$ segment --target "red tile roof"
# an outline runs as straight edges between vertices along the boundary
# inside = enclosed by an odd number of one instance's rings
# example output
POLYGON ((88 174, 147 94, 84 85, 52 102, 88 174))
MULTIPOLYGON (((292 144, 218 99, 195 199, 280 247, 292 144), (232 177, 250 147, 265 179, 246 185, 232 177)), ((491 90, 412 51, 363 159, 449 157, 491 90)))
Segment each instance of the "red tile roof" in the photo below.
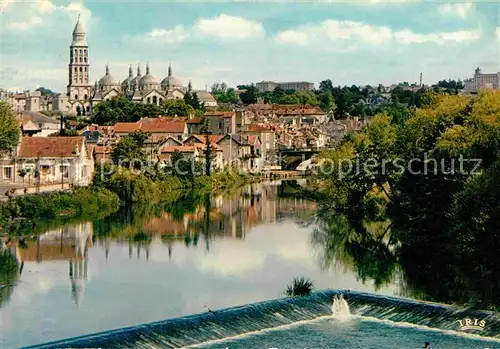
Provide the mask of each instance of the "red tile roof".
POLYGON ((134 123, 117 123, 114 127, 115 133, 130 133, 136 131, 148 132, 155 133, 161 132, 165 133, 183 133, 185 128, 186 120, 182 120, 169 118, 147 118, 134 123))
POLYGON ((253 132, 271 132, 271 130, 267 127, 262 125, 256 124, 249 124, 248 127, 248 131, 253 132))
POLYGON ((142 125, 142 123, 124 122, 119 122, 114 125, 114 129, 115 133, 130 133, 135 131, 139 131, 142 125))
POLYGON ((74 152, 77 147, 79 151, 82 151, 82 147, 85 146, 85 141, 84 137, 78 137, 22 137, 20 146, 18 156, 22 158, 51 157, 75 157, 76 155, 74 152))
POLYGON ((229 118, 236 114, 234 113, 236 112, 228 111, 209 111, 205 112, 204 116, 216 116, 225 118, 229 118))

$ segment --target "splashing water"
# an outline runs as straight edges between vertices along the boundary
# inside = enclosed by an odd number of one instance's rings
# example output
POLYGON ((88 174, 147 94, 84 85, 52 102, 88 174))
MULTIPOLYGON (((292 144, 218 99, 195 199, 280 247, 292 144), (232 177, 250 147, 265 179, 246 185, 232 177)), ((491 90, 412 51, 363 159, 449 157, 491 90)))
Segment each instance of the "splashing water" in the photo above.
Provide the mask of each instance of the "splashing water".
POLYGON ((332 309, 332 313, 334 317, 340 320, 345 320, 350 318, 351 314, 349 306, 346 300, 344 299, 342 294, 340 294, 333 297, 332 309))

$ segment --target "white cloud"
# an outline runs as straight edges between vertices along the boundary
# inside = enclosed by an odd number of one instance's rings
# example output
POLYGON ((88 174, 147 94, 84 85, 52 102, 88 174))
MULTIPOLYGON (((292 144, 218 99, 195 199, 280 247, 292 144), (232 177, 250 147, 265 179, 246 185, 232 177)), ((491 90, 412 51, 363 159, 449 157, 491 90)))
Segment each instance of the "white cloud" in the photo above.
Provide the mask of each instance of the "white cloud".
POLYGON ((198 20, 195 26, 197 30, 204 34, 213 36, 224 39, 247 39, 252 37, 261 36, 264 34, 264 29, 261 23, 256 22, 239 17, 231 16, 224 14, 222 14, 217 17, 211 18, 205 18, 198 20))
POLYGON ((461 18, 465 18, 468 14, 474 10, 474 4, 471 2, 463 2, 459 3, 445 3, 441 5, 438 7, 438 11, 442 14, 448 16, 452 16, 461 18))
POLYGON ((276 35, 275 40, 280 43, 305 45, 308 44, 327 47, 331 44, 336 44, 354 47, 359 47, 359 44, 377 46, 393 43, 408 44, 413 44, 432 43, 437 44, 454 43, 463 43, 475 40, 479 38, 479 32, 476 30, 468 30, 452 32, 448 32, 424 34, 416 33, 408 29, 395 31, 388 27, 382 26, 373 26, 362 22, 330 20, 326 20, 318 25, 306 26, 281 32, 276 35))
POLYGON ((186 29, 182 26, 177 26, 172 29, 154 29, 146 34, 146 38, 150 40, 159 41, 165 43, 176 43, 183 42, 188 36, 186 29))
POLYGON ((43 23, 43 21, 41 17, 37 16, 32 16, 32 17, 28 19, 25 21, 12 22, 8 23, 7 27, 14 30, 23 31, 28 30, 39 25, 43 23))
POLYGON ((478 31, 474 30, 465 31, 447 32, 441 33, 421 34, 415 33, 409 30, 402 30, 394 33, 395 38, 399 43, 406 44, 410 44, 433 43, 442 45, 448 42, 463 43, 476 40, 480 36, 478 31))
POLYGON ((81 15, 81 20, 85 26, 91 18, 91 11, 85 7, 83 3, 79 1, 69 3, 67 6, 58 6, 49 0, 38 0, 31 2, 29 6, 24 2, 20 2, 12 0, 3 0, 2 5, 2 13, 8 6, 9 16, 4 19, 7 28, 18 31, 26 31, 37 27, 43 24, 50 23, 53 25, 58 25, 65 16, 75 22, 77 15, 81 15), (57 18, 51 17, 58 14, 57 18))

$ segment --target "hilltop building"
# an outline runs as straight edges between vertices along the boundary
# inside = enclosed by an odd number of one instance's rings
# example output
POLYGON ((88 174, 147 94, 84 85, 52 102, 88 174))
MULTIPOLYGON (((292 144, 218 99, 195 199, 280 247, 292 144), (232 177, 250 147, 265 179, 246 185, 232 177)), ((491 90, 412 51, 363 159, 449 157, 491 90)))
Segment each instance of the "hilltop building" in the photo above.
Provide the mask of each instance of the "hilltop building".
POLYGON ((475 71, 473 78, 468 79, 464 81, 465 86, 464 91, 471 93, 478 93, 482 89, 500 89, 500 72, 494 73, 482 73, 481 69, 478 67, 475 71))
POLYGON ((256 88, 263 92, 267 92, 274 91, 275 88, 279 87, 284 90, 307 91, 312 91, 314 88, 314 83, 302 81, 290 82, 282 82, 264 81, 256 83, 256 88))

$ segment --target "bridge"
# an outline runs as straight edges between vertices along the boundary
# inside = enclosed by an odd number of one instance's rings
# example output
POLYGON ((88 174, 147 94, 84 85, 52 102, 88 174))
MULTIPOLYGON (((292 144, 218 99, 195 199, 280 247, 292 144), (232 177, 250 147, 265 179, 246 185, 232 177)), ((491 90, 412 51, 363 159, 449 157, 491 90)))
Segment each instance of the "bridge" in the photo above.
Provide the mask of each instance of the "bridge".
POLYGON ((323 148, 315 147, 311 147, 307 148, 280 148, 276 151, 277 155, 277 164, 282 166, 282 170, 294 170, 303 162, 310 159, 321 151, 328 148, 322 147, 323 148))

